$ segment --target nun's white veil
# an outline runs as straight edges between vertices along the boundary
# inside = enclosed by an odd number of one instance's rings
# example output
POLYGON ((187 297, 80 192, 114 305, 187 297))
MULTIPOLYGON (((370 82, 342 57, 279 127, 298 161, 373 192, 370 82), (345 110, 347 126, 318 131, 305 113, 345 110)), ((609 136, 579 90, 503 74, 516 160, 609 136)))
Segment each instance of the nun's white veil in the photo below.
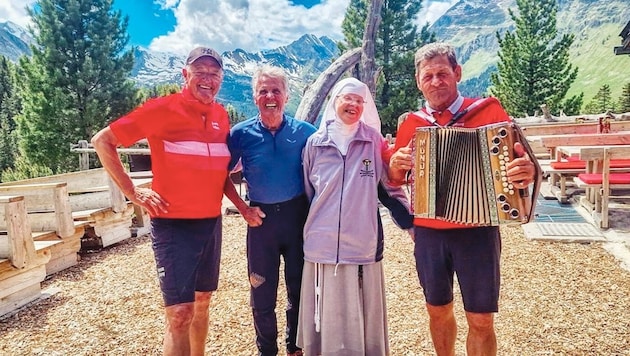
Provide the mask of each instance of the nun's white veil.
POLYGON ((346 78, 338 82, 333 88, 329 99, 324 111, 320 124, 320 130, 325 130, 327 122, 337 119, 335 107, 335 100, 339 95, 348 94, 355 94, 361 96, 365 102, 360 120, 369 126, 375 129, 380 133, 381 131, 381 123, 375 103, 367 85, 355 78, 346 78))

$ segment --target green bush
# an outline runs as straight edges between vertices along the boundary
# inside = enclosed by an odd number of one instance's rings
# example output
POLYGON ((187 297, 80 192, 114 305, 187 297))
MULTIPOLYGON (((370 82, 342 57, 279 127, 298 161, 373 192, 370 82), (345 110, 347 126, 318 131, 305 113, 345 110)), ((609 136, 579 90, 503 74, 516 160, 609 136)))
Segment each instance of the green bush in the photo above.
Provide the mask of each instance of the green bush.
POLYGON ((48 167, 42 165, 31 163, 25 157, 20 157, 16 160, 14 168, 8 168, 3 171, 2 170, 1 179, 2 182, 7 182, 52 175, 53 171, 48 167))

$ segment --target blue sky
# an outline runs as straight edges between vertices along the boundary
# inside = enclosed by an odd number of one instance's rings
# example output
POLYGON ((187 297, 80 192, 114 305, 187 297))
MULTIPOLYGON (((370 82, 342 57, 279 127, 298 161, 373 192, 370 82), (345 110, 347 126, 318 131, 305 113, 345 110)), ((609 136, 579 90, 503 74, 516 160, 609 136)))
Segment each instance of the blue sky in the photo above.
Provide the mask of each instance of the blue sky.
MULTIPOLYGON (((130 44, 142 46, 158 51, 186 54, 192 47, 199 45, 210 46, 221 52, 239 48, 252 52, 287 45, 307 33, 319 36, 325 35, 334 39, 341 39, 341 24, 350 0, 114 0, 114 7, 129 17, 130 44)), ((25 7, 33 4, 35 0, 25 0, 13 1, 1 0, 0 5, 0 23, 8 20, 25 27, 29 22, 25 7)), ((428 21, 433 22, 458 0, 428 0, 423 3, 423 9, 417 21, 419 26, 428 21)))

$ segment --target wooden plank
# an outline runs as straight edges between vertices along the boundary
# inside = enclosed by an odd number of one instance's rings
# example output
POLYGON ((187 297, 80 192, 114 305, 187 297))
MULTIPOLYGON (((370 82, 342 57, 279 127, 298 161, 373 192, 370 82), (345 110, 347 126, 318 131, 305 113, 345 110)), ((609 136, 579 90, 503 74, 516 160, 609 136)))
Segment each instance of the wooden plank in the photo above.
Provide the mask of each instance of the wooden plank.
MULTIPOLYGON (((125 154, 146 155, 150 155, 150 149, 148 148, 117 148, 117 152, 120 154, 125 154)), ((93 148, 87 147, 89 148, 71 148, 71 152, 80 153, 96 153, 96 150, 93 148)))
POLYGON ((51 275, 70 267, 76 265, 79 260, 78 252, 81 250, 81 238, 84 232, 82 228, 81 232, 72 237, 68 237, 63 239, 51 240, 36 240, 35 243, 36 248, 41 249, 48 249, 51 254, 51 259, 46 265, 46 274, 51 275))
POLYGON ((24 196, 27 205, 27 211, 52 211, 55 209, 53 195, 54 189, 61 189, 65 187, 65 183, 58 182, 56 183, 28 184, 11 184, 13 185, 4 184, 0 185, 0 194, 17 196, 16 195, 24 196))
POLYGON ((24 268, 35 258, 35 250, 32 238, 30 225, 27 218, 26 207, 25 203, 22 197, 10 197, 9 202, 2 204, 4 208, 4 220, 6 223, 7 234, 0 239, 7 242, 2 244, 4 248, 0 247, 0 257, 9 259, 14 267, 19 269, 24 268))
MULTIPOLYGON (((597 133, 599 123, 595 121, 591 122, 577 123, 557 122, 553 123, 537 124, 530 125, 526 124, 520 124, 519 126, 526 136, 535 135, 546 135, 569 134, 590 134, 597 133)), ((611 121, 610 124, 612 133, 619 131, 630 131, 630 121, 611 121)))
POLYGON ((67 185, 53 190, 53 198, 55 209, 56 230, 58 235, 63 238, 71 236, 75 233, 75 229, 72 217, 72 209, 70 204, 67 185))
MULTIPOLYGON (((18 269, 12 266, 10 260, 7 260, 0 262, 0 280, 5 279, 18 274, 23 273, 25 269, 18 269)), ((37 250, 34 258, 26 269, 30 268, 34 266, 44 265, 50 261, 51 257, 51 251, 48 249, 44 249, 42 250, 37 250)))
POLYGON ((41 283, 34 283, 10 295, 8 295, 4 298, 0 299, 0 316, 4 315, 24 306, 38 299, 41 295, 41 283))
POLYGON ((560 146, 574 146, 597 145, 617 145, 630 144, 630 131, 623 131, 623 132, 600 134, 566 134, 543 136, 538 136, 542 145, 548 148, 554 148, 560 146))
POLYGON ((610 159, 619 159, 630 158, 630 145, 620 145, 618 146, 582 146, 580 150, 580 159, 585 160, 604 160, 604 150, 607 150, 610 159))
POLYGON ((79 190, 83 188, 95 186, 102 186, 107 184, 104 178, 108 176, 104 168, 98 168, 89 170, 47 176, 28 179, 12 182, 0 183, 0 186, 13 185, 39 184, 42 183, 60 183, 64 182, 67 183, 69 191, 79 190))
POLYGON ((73 213, 76 213, 78 211, 95 210, 107 208, 111 208, 111 198, 110 194, 108 190, 103 190, 85 194, 74 194, 69 196, 70 205, 72 208, 73 213))
POLYGON ((38 284, 45 279, 46 276, 45 265, 42 265, 31 267, 22 271, 23 272, 4 279, 0 279, 0 300, 10 295, 34 284, 38 284))

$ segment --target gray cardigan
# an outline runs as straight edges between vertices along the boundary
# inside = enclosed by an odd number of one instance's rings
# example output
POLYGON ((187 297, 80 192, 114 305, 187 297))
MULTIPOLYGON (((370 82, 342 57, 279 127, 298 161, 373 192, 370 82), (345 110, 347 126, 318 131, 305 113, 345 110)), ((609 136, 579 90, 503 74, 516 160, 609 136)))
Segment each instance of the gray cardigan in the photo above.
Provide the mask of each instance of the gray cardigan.
POLYGON ((382 153, 386 143, 379 132, 360 121, 356 134, 349 144, 345 158, 340 152, 326 130, 320 129, 309 138, 303 152, 303 163, 306 194, 310 202, 310 209, 304 229, 304 252, 306 261, 317 263, 336 264, 367 264, 382 260, 383 244, 382 227, 378 220, 378 195, 377 188, 380 182, 389 196, 390 204, 398 205, 400 209, 389 210, 402 212, 403 220, 411 222, 408 199, 402 189, 388 185, 387 163, 382 160, 382 153))

